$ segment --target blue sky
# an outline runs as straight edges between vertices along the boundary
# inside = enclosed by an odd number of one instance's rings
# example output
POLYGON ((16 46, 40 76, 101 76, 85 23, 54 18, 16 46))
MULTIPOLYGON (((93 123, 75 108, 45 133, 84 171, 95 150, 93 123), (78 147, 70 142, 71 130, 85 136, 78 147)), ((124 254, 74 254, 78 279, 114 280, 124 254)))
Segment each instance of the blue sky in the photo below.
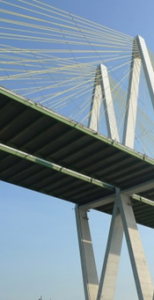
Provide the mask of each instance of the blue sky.
MULTIPOLYGON (((0 239, 1 245, 0 266, 1 270, 0 275, 0 299, 5 300, 38 300, 42 294, 43 300, 83 300, 84 296, 76 229, 74 209, 74 205, 63 201, 4 183, 0 181, 0 239)), ((103 25, 122 32, 132 36, 140 35, 144 37, 148 46, 153 53, 154 51, 154 45, 153 34, 154 20, 153 16, 154 8, 154 4, 153 0, 142 1, 136 0, 127 1, 123 0, 106 1, 100 0, 80 0, 76 1, 64 0, 43 0, 48 3, 59 8, 80 16, 91 20, 103 25)), ((101 269, 105 247, 110 221, 110 217, 102 213, 91 211, 89 215, 96 258, 99 274, 101 269)), ((126 246, 124 241, 120 266, 115 300, 123 299, 128 300, 138 300, 136 292, 126 246)), ((154 235, 153 230, 140 226, 139 227, 140 232, 151 273, 154 283, 154 258, 153 254, 154 250, 154 235)))

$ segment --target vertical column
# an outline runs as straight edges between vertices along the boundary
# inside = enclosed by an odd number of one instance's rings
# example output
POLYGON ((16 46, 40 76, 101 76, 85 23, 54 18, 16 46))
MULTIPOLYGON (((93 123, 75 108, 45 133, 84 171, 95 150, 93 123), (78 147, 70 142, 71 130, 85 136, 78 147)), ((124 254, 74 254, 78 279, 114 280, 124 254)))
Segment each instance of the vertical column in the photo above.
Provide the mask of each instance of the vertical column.
MULTIPOLYGON (((115 204, 110 229, 105 256, 102 271, 99 288, 97 298, 97 300, 103 299, 106 300, 113 300, 115 291, 117 276, 121 251, 122 242, 123 236, 123 229, 120 215, 115 204)), ((119 136, 116 119, 113 102, 109 79, 107 67, 101 64, 100 69, 102 81, 103 101, 105 110, 106 122, 107 127, 108 135, 111 139, 117 140, 119 143, 119 136)))
MULTIPOLYGON (((104 263, 102 271, 101 280, 97 297, 97 300, 101 299, 103 297, 104 300, 113 300, 116 284, 117 274, 119 265, 119 261, 123 236, 123 230, 121 220, 121 218, 117 210, 114 213, 111 224, 110 232, 109 236, 108 241, 104 263)), ((92 103, 91 110, 91 114, 89 122, 89 127, 97 132, 98 128, 98 120, 99 122, 101 104, 103 101, 105 109, 106 113, 105 113, 107 129, 108 136, 112 139, 119 141, 119 137, 116 119, 113 102, 110 86, 108 72, 107 67, 102 64, 96 69, 95 82, 92 103)))
POLYGON ((85 299, 88 300, 96 300, 98 289, 98 279, 95 260, 93 250, 92 242, 91 238, 90 231, 87 214, 85 210, 79 209, 77 205, 76 208, 76 216, 77 228, 79 244, 81 261, 83 278, 84 285, 85 299))
POLYGON ((96 71, 94 88, 93 93, 93 95, 91 107, 91 112, 89 122, 89 128, 94 129, 92 130, 98 131, 98 121, 99 123, 101 104, 103 103, 105 108, 105 112, 106 122, 108 137, 115 140, 119 141, 119 137, 116 119, 113 102, 110 85, 109 80, 109 78, 107 68, 105 65, 101 64, 97 69, 96 71))
POLYGON ((110 85, 108 73, 107 68, 105 65, 101 64, 100 67, 101 71, 102 83, 103 97, 103 101, 106 113, 105 112, 106 119, 106 123, 107 127, 108 135, 111 139, 119 141, 119 137, 117 125, 115 113, 113 102, 110 85))
POLYGON ((96 131, 98 131, 98 124, 100 116, 100 112, 103 95, 102 94, 101 77, 100 69, 101 68, 97 67, 95 77, 94 87, 93 92, 90 115, 88 127, 96 131))
MULTIPOLYGON (((143 250, 142 245, 136 223, 133 211, 131 205, 130 200, 127 196, 121 195, 120 200, 121 213, 122 217, 125 234, 131 262, 135 280, 139 300, 154 300, 153 287, 143 250)), ((124 136, 123 141, 126 146, 133 148, 134 144, 135 130, 136 117, 137 107, 137 101, 139 84, 139 80, 141 65, 141 59, 142 62, 146 80, 151 98, 152 104, 154 108, 154 74, 148 51, 144 40, 142 37, 138 36, 136 40, 139 53, 138 58, 136 55, 132 55, 132 70, 129 83, 128 96, 128 107, 127 120, 125 124, 124 131, 124 136)))
POLYGON ((141 59, 139 51, 137 46, 137 42, 135 38, 134 41, 132 55, 132 60, 131 64, 129 82, 127 100, 127 110, 125 118, 124 130, 123 137, 123 144, 133 149, 134 145, 135 133, 136 122, 137 110, 138 97, 139 89, 139 83, 141 67, 141 59))
POLYGON ((107 245, 104 261, 101 277, 100 282, 98 293, 97 300, 103 299, 104 300, 113 300, 115 292, 117 277, 118 270, 120 257, 122 241, 123 237, 123 228, 120 214, 117 205, 117 203, 115 202, 113 214, 111 222, 110 230, 107 245))
POLYGON ((137 290, 139 300, 152 300, 153 298, 153 287, 151 279, 147 265, 144 253, 137 226, 136 222, 129 197, 125 195, 123 195, 119 193, 118 195, 119 203, 119 207, 123 224, 127 244, 131 263, 137 290))
POLYGON ((144 72, 146 80, 150 95, 153 107, 154 109, 154 72, 151 61, 149 55, 147 47, 145 41, 141 36, 137 36, 137 40, 140 53, 142 61, 144 72))

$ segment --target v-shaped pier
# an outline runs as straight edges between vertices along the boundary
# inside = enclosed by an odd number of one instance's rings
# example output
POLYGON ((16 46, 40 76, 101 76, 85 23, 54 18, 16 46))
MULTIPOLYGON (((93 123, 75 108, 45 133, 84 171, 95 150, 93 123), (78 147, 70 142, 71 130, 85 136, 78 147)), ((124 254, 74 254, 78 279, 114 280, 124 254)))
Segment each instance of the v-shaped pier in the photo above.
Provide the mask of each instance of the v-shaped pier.
MULTIPOLYGON (((76 215, 78 235, 83 277, 85 296, 85 300, 113 300, 115 291, 123 237, 123 233, 125 234, 128 250, 139 300, 153 300, 153 286, 147 265, 142 245, 140 238, 134 213, 132 199, 136 190, 135 186, 125 192, 117 188, 114 196, 105 198, 95 202, 84 205, 76 205, 76 215), (100 281, 98 278, 95 261, 87 214, 87 210, 91 208, 98 208, 104 205, 110 205, 111 202, 114 202, 112 217, 101 276, 100 281)), ((134 41, 128 90, 127 101, 127 113, 125 117, 125 122, 123 136, 123 144, 128 147, 133 149, 134 145, 137 110, 139 87, 140 73, 142 64, 152 103, 154 107, 154 74, 153 69, 145 42, 142 37, 137 36, 134 41)), ((119 136, 114 109, 114 107, 107 68, 102 63, 96 70, 95 82, 90 115, 89 127, 97 132, 100 113, 100 108, 103 103, 106 111, 106 125, 109 137, 113 140, 119 141, 119 136)), ((143 186, 138 187, 138 193, 142 192, 143 186)), ((152 204, 146 199, 147 206, 152 204)))

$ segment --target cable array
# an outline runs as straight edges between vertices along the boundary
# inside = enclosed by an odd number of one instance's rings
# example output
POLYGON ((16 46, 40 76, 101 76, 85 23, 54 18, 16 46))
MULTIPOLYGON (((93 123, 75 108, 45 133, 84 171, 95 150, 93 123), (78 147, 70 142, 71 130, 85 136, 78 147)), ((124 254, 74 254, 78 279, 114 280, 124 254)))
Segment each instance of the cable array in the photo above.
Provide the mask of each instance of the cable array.
MULTIPOLYGON (((91 115, 91 102, 93 97, 95 82, 96 70, 99 65, 103 64, 107 67, 118 128, 121 142, 122 137, 124 122, 128 107, 127 100, 127 94, 129 78, 131 71, 132 53, 138 53, 138 48, 133 37, 111 29, 67 12, 39 0, 0 0, 0 85, 12 90, 49 108, 57 112, 88 126, 89 119, 91 115)), ((136 149, 151 156, 154 155, 151 150, 154 145, 153 121, 146 111, 145 106, 150 105, 149 96, 145 84, 140 84, 139 105, 137 120, 135 140, 135 145, 136 149)), ((106 109, 103 105, 104 99, 102 96, 102 103, 101 112, 98 129, 100 133, 107 134, 105 122, 106 109)), ((154 57, 149 51, 153 66, 154 57)), ((141 75, 142 83, 145 83, 145 79, 141 75)))

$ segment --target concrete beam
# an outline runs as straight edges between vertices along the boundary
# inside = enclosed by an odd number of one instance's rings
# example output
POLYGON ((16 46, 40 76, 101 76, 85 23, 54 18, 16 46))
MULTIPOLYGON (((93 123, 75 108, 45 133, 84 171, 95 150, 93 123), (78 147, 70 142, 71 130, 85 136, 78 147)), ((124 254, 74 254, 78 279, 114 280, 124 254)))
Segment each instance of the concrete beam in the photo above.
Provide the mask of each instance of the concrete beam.
MULTIPOLYGON (((136 194, 147 191, 147 190, 154 189, 154 180, 150 180, 152 181, 145 182, 136 186, 123 190, 122 191, 124 194, 131 197, 134 194, 136 194)), ((94 209, 101 206, 112 203, 115 201, 116 194, 114 193, 113 195, 107 196, 103 198, 98 199, 92 202, 81 205, 82 208, 87 209, 94 209)))
POLYGON ((20 157, 24 159, 43 166, 65 174, 76 178, 90 183, 101 187, 104 188, 114 191, 115 189, 113 186, 102 182, 102 181, 96 179, 85 175, 83 174, 72 170, 64 167, 60 165, 53 163, 52 162, 38 157, 30 154, 26 152, 21 151, 12 147, 4 145, 5 144, 0 143, 0 150, 16 156, 20 157))

